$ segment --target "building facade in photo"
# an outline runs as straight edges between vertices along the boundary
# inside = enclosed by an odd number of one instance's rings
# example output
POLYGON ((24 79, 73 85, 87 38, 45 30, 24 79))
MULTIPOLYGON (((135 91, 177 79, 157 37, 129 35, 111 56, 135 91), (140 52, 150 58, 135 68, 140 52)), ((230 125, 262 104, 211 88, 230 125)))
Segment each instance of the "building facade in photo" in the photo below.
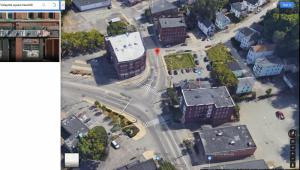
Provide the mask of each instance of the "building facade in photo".
POLYGON ((77 8, 81 11, 84 11, 98 8, 107 7, 111 6, 111 0, 74 0, 72 1, 73 3, 76 7, 77 8))
POLYGON ((146 66, 146 57, 145 52, 146 52, 141 36, 139 32, 131 32, 133 33, 128 33, 120 35, 109 37, 106 38, 106 45, 107 51, 114 65, 114 67, 117 72, 119 78, 121 79, 125 79, 136 76, 144 71, 146 66))
POLYGON ((229 18, 222 12, 217 12, 216 15, 215 24, 218 28, 222 30, 227 28, 228 26, 231 22, 229 18))
POLYGON ((271 56, 274 54, 275 46, 274 44, 261 44, 253 46, 249 49, 247 56, 247 64, 254 64, 257 58, 261 58, 271 56))
POLYGON ((258 58, 255 63, 253 67, 253 71, 255 76, 257 77, 272 76, 281 74, 282 71, 284 66, 280 58, 276 57, 267 57, 265 58, 258 58))
POLYGON ((214 35, 215 29, 215 25, 210 21, 206 19, 201 19, 199 20, 198 20, 197 24, 199 29, 207 36, 210 37, 214 35))
POLYGON ((255 143, 246 125, 239 125, 235 126, 230 126, 217 128, 213 128, 205 130, 202 130, 198 132, 193 132, 198 134, 193 136, 199 136, 195 140, 195 148, 200 151, 198 153, 204 158, 207 163, 209 162, 208 158, 210 155, 211 159, 210 162, 220 162, 236 160, 242 159, 253 155, 257 148, 255 143))
POLYGON ((159 18, 158 27, 158 33, 160 42, 164 45, 184 43, 186 38, 186 25, 183 17, 178 17, 180 18, 159 18))
POLYGON ((235 35, 235 39, 241 43, 240 46, 241 48, 246 49, 250 48, 253 45, 257 43, 259 37, 259 33, 255 30, 251 28, 245 27, 240 29, 239 29, 238 33, 235 35))
POLYGON ((50 13, 0 13, 0 61, 59 61, 59 54, 60 56, 59 47, 59 28, 60 30, 59 20, 60 18, 59 13, 50 13))
POLYGON ((194 122, 207 123, 211 124, 214 126, 216 126, 230 121, 235 111, 235 104, 230 95, 225 85, 220 87, 205 88, 191 89, 182 89, 182 96, 180 100, 180 108, 183 114, 181 120, 184 123, 194 122))

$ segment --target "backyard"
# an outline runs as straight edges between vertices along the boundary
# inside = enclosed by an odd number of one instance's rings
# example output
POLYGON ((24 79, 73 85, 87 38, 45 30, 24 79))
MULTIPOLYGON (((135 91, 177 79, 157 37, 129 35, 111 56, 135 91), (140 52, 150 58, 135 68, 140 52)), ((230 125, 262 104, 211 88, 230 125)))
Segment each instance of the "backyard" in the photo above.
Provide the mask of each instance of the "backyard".
POLYGON ((211 61, 214 63, 215 62, 228 63, 228 62, 233 60, 233 59, 230 53, 227 49, 227 47, 223 44, 219 44, 215 46, 206 51, 209 59, 211 61))
POLYGON ((195 64, 194 59, 191 53, 182 53, 180 54, 174 54, 168 55, 164 57, 167 67, 168 70, 176 70, 180 69, 191 68, 195 67, 195 64))

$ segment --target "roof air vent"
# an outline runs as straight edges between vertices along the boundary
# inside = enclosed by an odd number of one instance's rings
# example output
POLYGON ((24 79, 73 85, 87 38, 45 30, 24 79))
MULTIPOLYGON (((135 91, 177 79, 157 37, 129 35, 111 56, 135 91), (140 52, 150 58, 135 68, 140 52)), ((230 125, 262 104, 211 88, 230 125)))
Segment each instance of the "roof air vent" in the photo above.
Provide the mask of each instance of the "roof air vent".
POLYGON ((235 141, 233 140, 229 142, 230 145, 234 145, 235 143, 235 141))
POLYGON ((223 132, 219 132, 215 135, 220 136, 224 135, 223 134, 223 132))

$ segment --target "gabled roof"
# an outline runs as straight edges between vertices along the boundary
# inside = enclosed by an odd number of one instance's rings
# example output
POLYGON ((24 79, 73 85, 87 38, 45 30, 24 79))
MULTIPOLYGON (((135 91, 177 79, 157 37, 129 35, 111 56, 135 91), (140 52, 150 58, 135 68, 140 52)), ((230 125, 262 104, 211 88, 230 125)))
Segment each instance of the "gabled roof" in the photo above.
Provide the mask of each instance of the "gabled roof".
POLYGON ((234 60, 234 61, 227 64, 229 68, 233 71, 243 70, 237 61, 234 60))
POLYGON ((234 9, 241 12, 245 10, 244 6, 242 2, 236 2, 231 4, 231 8, 235 8, 234 9))
POLYGON ((270 51, 274 51, 276 46, 275 44, 258 44, 260 45, 251 46, 251 50, 254 52, 261 52, 270 51))
POLYGON ((161 0, 157 1, 153 2, 154 3, 150 5, 151 13, 153 14, 168 10, 175 9, 177 9, 177 7, 171 3, 166 0, 161 0))
POLYGON ((264 58, 260 58, 256 59, 255 64, 256 65, 258 65, 262 67, 266 66, 264 67, 271 66, 281 64, 283 64, 281 59, 277 57, 266 57, 264 58))
POLYGON ((216 20, 219 20, 223 22, 231 22, 229 18, 228 17, 223 14, 225 13, 219 12, 216 14, 216 20))
POLYGON ((206 27, 209 28, 207 27, 213 26, 213 22, 209 21, 211 20, 205 19, 199 19, 199 22, 205 25, 205 27, 206 27))
POLYGON ((179 17, 177 18, 160 18, 159 21, 159 25, 160 23, 161 28, 167 28, 182 27, 186 27, 186 25, 183 17, 179 17))

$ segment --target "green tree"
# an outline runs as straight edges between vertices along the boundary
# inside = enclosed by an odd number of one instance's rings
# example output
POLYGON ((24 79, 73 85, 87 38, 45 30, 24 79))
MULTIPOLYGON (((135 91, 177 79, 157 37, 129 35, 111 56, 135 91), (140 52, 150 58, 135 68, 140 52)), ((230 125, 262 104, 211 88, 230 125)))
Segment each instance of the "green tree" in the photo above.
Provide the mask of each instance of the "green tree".
POLYGON ((107 33, 109 36, 113 36, 123 34, 129 31, 127 31, 128 24, 124 22, 120 21, 117 22, 114 22, 110 23, 108 27, 107 28, 107 33))
POLYGON ((272 89, 270 88, 265 91, 265 92, 267 96, 270 96, 272 91, 272 89))
POLYGON ((200 17, 204 17, 209 20, 214 20, 215 18, 215 14, 222 4, 223 1, 215 0, 196 0, 193 6, 192 7, 191 12, 195 14, 196 16, 200 17))
POLYGON ((278 43, 282 41, 285 37, 286 33, 282 31, 275 31, 273 35, 273 39, 272 37, 274 43, 278 43))
POLYGON ((79 139, 78 148, 78 150, 80 154, 82 159, 87 160, 105 160, 106 156, 107 156, 106 149, 108 145, 108 138, 106 130, 101 126, 96 126, 88 132, 87 136, 83 137, 79 139))
POLYGON ((175 166, 171 163, 166 161, 164 161, 160 163, 160 165, 159 170, 176 170, 175 166))

